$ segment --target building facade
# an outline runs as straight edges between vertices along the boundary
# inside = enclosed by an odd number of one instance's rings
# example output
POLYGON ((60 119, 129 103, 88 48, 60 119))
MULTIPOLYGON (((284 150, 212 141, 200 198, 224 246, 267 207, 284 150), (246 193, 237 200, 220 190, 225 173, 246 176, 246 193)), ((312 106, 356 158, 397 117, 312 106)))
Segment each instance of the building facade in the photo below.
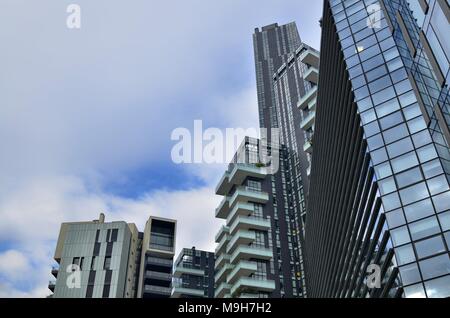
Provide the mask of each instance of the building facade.
POLYGON ((215 259, 214 253, 198 250, 194 247, 190 249, 183 249, 175 262, 173 273, 172 293, 171 298, 214 298, 214 281, 215 259))
POLYGON ((58 269, 53 267, 52 273, 57 280, 49 283, 49 288, 53 293, 54 298, 134 298, 136 292, 134 282, 128 280, 128 264, 133 262, 131 252, 133 240, 137 241, 137 231, 135 225, 122 222, 104 223, 104 215, 100 215, 100 219, 90 222, 62 223, 54 258, 59 265, 58 269))
MULTIPOLYGON (((320 70, 310 190, 306 228, 307 280, 308 295, 314 297, 450 297, 450 283, 449 232, 450 228, 449 145, 446 135, 448 128, 448 85, 436 71, 438 46, 430 45, 431 33, 424 34, 429 26, 426 21, 431 21, 431 26, 436 33, 450 31, 448 23, 438 32, 432 18, 427 16, 419 26, 413 14, 418 9, 411 10, 411 1, 400 0, 384 1, 369 0, 353 1, 330 0, 324 2, 320 70), (374 271, 380 275, 379 285, 369 281, 368 274, 374 271)), ((425 1, 434 14, 438 4, 445 11, 449 4, 445 1, 425 1)))
POLYGON ((122 221, 105 223, 105 217, 102 213, 97 221, 84 222, 62 223, 54 257, 59 266, 52 269, 52 273, 57 280, 49 282, 49 288, 53 293, 50 297, 59 298, 160 298, 169 297, 171 293, 172 270, 175 245, 176 221, 152 217, 148 221, 144 232, 139 232, 136 226, 122 221))
POLYGON ((291 23, 284 25, 272 24, 255 30, 253 37, 254 46, 260 125, 262 129, 275 128, 279 129, 279 140, 271 140, 270 134, 267 141, 279 143, 280 159, 280 168, 278 172, 269 176, 274 186, 270 194, 274 197, 273 204, 273 214, 277 221, 274 225, 276 232, 273 243, 278 250, 275 256, 275 266, 280 269, 280 292, 283 297, 305 297, 305 272, 302 246, 306 216, 306 205, 309 188, 309 177, 312 148, 312 139, 314 123, 315 95, 317 91, 317 86, 319 55, 317 51, 301 42, 295 23, 291 23), (286 235, 287 246, 283 246, 284 237, 279 239, 281 235, 286 235), (301 108, 299 103, 305 103, 306 107, 301 108))
POLYGON ((275 221, 273 211, 272 181, 265 166, 258 164, 260 155, 259 149, 260 145, 259 141, 247 137, 240 147, 233 161, 219 183, 216 189, 217 194, 225 197, 216 210, 216 217, 226 220, 226 224, 220 229, 215 238, 218 245, 215 251, 216 258, 215 265, 215 298, 259 298, 280 297, 280 283, 279 276, 283 274, 274 264, 274 257, 279 251, 273 244, 272 238, 275 233, 275 221))

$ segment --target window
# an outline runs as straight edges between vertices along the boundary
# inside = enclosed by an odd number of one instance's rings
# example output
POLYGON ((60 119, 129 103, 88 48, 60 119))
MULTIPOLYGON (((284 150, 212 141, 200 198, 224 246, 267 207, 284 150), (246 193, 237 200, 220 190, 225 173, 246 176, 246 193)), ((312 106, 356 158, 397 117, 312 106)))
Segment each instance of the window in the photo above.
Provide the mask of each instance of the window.
POLYGON ((450 230, 450 210, 449 212, 443 213, 438 215, 439 219, 439 220, 444 231, 450 230))
POLYGON ((110 285, 104 285, 103 289, 102 298, 109 298, 110 289, 110 285))
POLYGON ((432 216, 432 217, 413 223, 412 222, 409 226, 411 234, 413 240, 417 240, 436 234, 440 232, 440 230, 438 222, 435 216, 432 216))
POLYGON ((426 295, 423 288, 423 286, 420 282, 420 284, 418 284, 404 288, 405 296, 408 298, 426 298, 426 295))
POLYGON ((112 242, 116 242, 118 238, 118 229, 113 229, 112 232, 111 236, 111 240, 112 242))
POLYGON ((402 209, 398 209, 398 210, 393 211, 385 214, 387 221, 388 224, 390 229, 395 228, 402 225, 406 224, 406 222, 402 209))
POLYGON ((423 182, 418 184, 402 190, 400 192, 400 196, 402 200, 402 202, 406 205, 425 198, 429 195, 428 192, 425 182, 423 182))
POLYGON ((438 213, 441 212, 445 211, 450 209, 450 191, 447 192, 433 197, 433 202, 438 213))
POLYGON ((441 175, 441 176, 428 180, 427 183, 428 187, 432 196, 433 195, 449 190, 449 188, 448 181, 445 175, 441 175))
POLYGON ((388 194, 396 190, 396 187, 395 182, 393 177, 389 177, 391 178, 388 178, 378 182, 378 184, 380 191, 382 195, 388 194))
POLYGON ((445 298, 450 297, 450 276, 446 276, 441 278, 440 278, 426 282, 425 281, 425 286, 427 293, 428 297, 433 298, 445 298))
POLYGON ((99 242, 100 232, 100 230, 97 230, 96 233, 95 242, 99 242))
POLYGON ((391 143, 397 140, 401 139, 409 135, 407 128, 405 124, 400 125, 390 129, 383 132, 383 136, 387 144, 391 143))
POLYGON ((444 254, 433 258, 422 261, 419 263, 422 274, 425 280, 445 275, 450 273, 450 260, 448 254, 444 254))
POLYGON ((111 258, 110 256, 106 256, 104 262, 104 268, 102 269, 107 270, 111 269, 111 258))
POLYGON ((400 106, 397 99, 395 98, 394 98, 376 107, 376 111, 379 118, 383 117, 400 109, 400 106))
POLYGON ((435 161, 428 162, 422 165, 422 167, 424 174, 426 178, 431 178, 438 175, 443 173, 444 172, 441 165, 439 160, 433 160, 435 161))
POLYGON ((411 244, 407 244, 409 245, 402 246, 395 249, 396 257, 399 266, 404 265, 415 261, 416 260, 413 249, 411 244))
POLYGON ((420 273, 418 267, 416 263, 408 265, 399 268, 402 281, 403 285, 409 285, 421 281, 421 278, 420 273))
POLYGON ((80 271, 81 270, 83 269, 84 257, 74 257, 72 263, 74 265, 78 266, 80 271))
POLYGON ((415 168, 408 171, 396 175, 396 179, 399 187, 403 188, 412 184, 423 180, 422 175, 420 171, 420 168, 415 168))
POLYGON ((410 242, 410 240, 408 230, 406 226, 404 226, 402 227, 391 231, 391 236, 394 246, 398 246, 410 242))
POLYGON ((431 215, 434 214, 434 210, 431 201, 428 199, 421 201, 408 206, 404 207, 405 214, 408 221, 408 222, 412 222, 426 217, 431 215))
POLYGON ((375 172, 378 179, 380 180, 384 178, 392 175, 392 172, 391 167, 389 162, 386 162, 375 167, 375 172))
POLYGON ((411 151, 412 149, 413 151, 413 145, 410 138, 406 138, 387 146, 387 149, 390 157, 393 158, 411 151))
POLYGON ((398 111, 394 113, 381 119, 380 120, 380 125, 383 130, 385 130, 395 126, 403 122, 403 118, 401 112, 402 111, 398 111))
POLYGON ((430 134, 427 130, 422 131, 412 136, 413 140, 413 141, 416 148, 419 148, 432 142, 430 134))
POLYGON ((434 237, 426 240, 415 243, 416 250, 419 258, 423 258, 436 254, 442 253, 446 251, 443 240, 441 235, 434 237))
POLYGON ((395 174, 418 165, 419 163, 416 156, 414 152, 410 152, 410 153, 403 155, 402 156, 392 160, 392 166, 395 174))
POLYGON ((375 151, 371 152, 371 158, 373 162, 374 165, 378 164, 387 160, 388 160, 388 158, 387 153, 385 148, 382 148, 375 151))

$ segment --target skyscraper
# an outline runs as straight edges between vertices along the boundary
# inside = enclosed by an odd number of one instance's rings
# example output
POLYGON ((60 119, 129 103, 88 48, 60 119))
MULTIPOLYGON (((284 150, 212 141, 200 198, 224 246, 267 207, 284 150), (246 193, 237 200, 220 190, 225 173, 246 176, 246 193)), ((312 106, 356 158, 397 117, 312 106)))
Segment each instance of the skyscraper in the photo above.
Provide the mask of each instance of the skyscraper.
POLYGON ((54 257, 59 266, 52 269, 52 273, 57 280, 49 283, 49 288, 53 293, 50 297, 59 298, 168 298, 171 293, 173 258, 175 246, 176 221, 153 217, 149 218, 144 232, 139 232, 136 226, 122 221, 105 223, 105 217, 102 213, 98 220, 84 222, 62 223, 54 257))
MULTIPOLYGON (((284 283, 282 290, 282 295, 305 296, 304 264, 302 246, 306 213, 307 194, 309 190, 309 182, 308 177, 310 169, 314 123, 315 95, 317 91, 317 83, 319 56, 318 52, 301 41, 295 23, 291 23, 281 26, 274 24, 263 27, 260 32, 257 28, 253 36, 254 44, 257 86, 260 123, 261 128, 278 128, 280 138, 275 142, 280 143, 280 168, 278 172, 270 176, 274 185, 271 195, 275 196, 274 213, 280 220, 279 224, 285 228, 288 242, 288 248, 276 247, 281 249, 281 254, 288 254, 280 257, 276 256, 275 261, 279 268, 284 260, 290 262, 290 280, 287 273, 283 275, 284 283)), ((269 135, 268 141, 272 141, 269 135)))
POLYGON ((450 297, 450 261, 449 257, 450 229, 450 189, 449 184, 450 162, 449 141, 447 137, 449 100, 448 95, 448 50, 441 36, 439 48, 432 42, 438 40, 438 35, 449 31, 449 24, 443 18, 448 10, 448 2, 444 1, 367 0, 355 1, 325 0, 324 4, 319 85, 318 91, 310 190, 306 228, 307 280, 308 296, 316 297, 450 297), (430 14, 419 25, 415 18, 419 9, 430 14), (422 7, 410 6, 413 2, 420 3, 422 7), (447 63, 438 52, 445 52, 447 63))
POLYGON ((199 250, 194 247, 190 249, 184 248, 180 253, 175 262, 173 273, 172 293, 171 298, 214 298, 214 285, 215 263, 215 253, 199 250))

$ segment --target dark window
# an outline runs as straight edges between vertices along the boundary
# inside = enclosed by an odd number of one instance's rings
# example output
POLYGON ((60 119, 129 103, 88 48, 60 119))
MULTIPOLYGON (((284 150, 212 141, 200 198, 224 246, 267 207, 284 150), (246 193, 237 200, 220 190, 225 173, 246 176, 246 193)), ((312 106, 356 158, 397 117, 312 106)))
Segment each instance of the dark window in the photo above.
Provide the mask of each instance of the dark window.
POLYGON ((113 245, 115 243, 109 242, 107 243, 106 254, 104 255, 109 256, 111 256, 112 255, 113 245))
POLYGON ((112 242, 116 242, 118 238, 118 229, 113 229, 112 231, 111 240, 112 242))
POLYGON ((110 256, 106 256, 104 262, 104 270, 108 270, 111 269, 111 258, 110 256))
POLYGON ((82 270, 84 259, 84 257, 74 257, 72 263, 74 265, 78 266, 80 270, 82 270))
POLYGON ((96 283, 95 282, 96 272, 95 271, 91 271, 89 272, 88 285, 92 285, 96 283))
POLYGON ((95 242, 99 242, 100 230, 98 230, 97 229, 96 234, 95 242))
POLYGON ((86 298, 92 298, 93 294, 94 285, 88 285, 87 288, 86 294, 86 298))
POLYGON ((107 284, 111 284, 112 274, 112 270, 107 270, 105 274, 105 285, 107 284))
POLYGON ((109 296, 110 289, 110 285, 104 285, 102 297, 104 298, 108 298, 109 296))
POLYGON ((100 252, 101 243, 96 242, 94 245, 94 249, 93 254, 94 256, 98 256, 100 252))
POLYGON ((107 242, 111 242, 111 229, 108 229, 107 231, 107 235, 106 240, 107 242))

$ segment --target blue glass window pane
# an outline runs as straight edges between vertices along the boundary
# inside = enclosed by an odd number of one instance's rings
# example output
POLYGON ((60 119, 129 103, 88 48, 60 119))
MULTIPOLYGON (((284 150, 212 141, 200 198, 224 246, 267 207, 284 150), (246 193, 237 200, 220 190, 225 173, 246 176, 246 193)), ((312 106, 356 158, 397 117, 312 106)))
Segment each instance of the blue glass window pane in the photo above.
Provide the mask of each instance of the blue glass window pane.
POLYGON ((435 213, 434 212, 433 206, 429 198, 420 202, 404 207, 405 214, 408 221, 408 222, 412 222, 426 217, 431 215, 435 213))
POLYGON ((416 250, 419 258, 424 258, 437 254, 442 253, 446 251, 442 237, 441 235, 422 241, 418 242, 415 243, 416 250))
POLYGON ((400 192, 400 196, 402 200, 403 204, 407 205, 408 204, 418 201, 425 198, 429 195, 425 182, 423 182, 418 184, 402 190, 400 192))
POLYGON ((425 280, 445 275, 450 273, 450 260, 448 254, 445 254, 440 256, 422 261, 419 263, 422 274, 425 280))
POLYGON ((432 217, 413 223, 409 225, 411 236, 413 240, 419 240, 426 237, 436 234, 440 232, 440 229, 439 224, 436 217, 432 215, 432 217))

